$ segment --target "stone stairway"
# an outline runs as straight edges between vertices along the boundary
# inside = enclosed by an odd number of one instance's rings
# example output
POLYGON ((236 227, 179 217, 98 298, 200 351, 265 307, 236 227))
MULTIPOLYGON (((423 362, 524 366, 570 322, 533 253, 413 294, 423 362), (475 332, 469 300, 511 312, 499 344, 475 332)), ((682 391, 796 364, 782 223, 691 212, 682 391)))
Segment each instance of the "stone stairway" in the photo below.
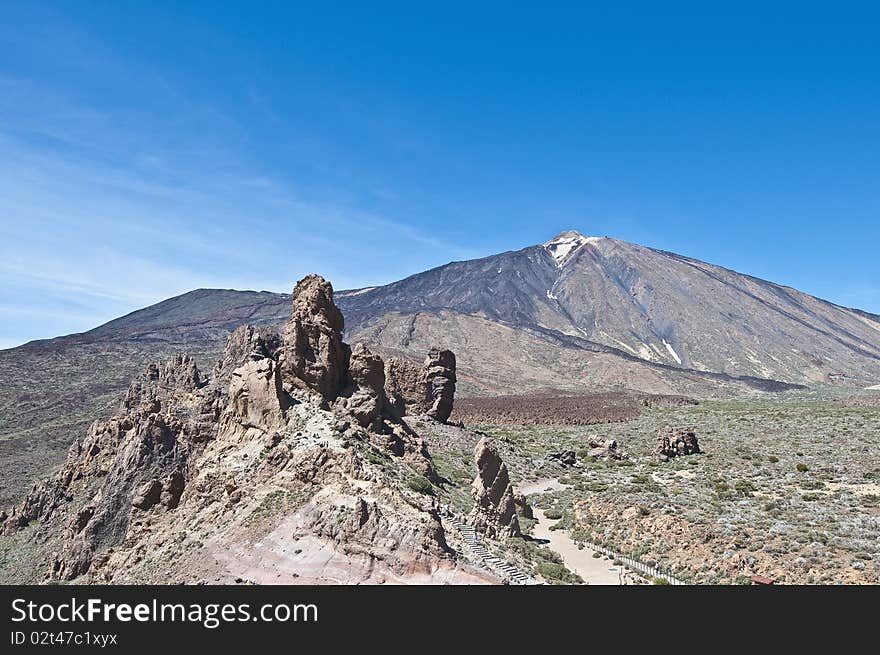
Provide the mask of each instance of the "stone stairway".
POLYGON ((453 519, 452 524, 461 534, 468 549, 474 557, 495 573, 499 575, 510 584, 533 584, 533 580, 519 569, 491 553, 472 526, 453 519))

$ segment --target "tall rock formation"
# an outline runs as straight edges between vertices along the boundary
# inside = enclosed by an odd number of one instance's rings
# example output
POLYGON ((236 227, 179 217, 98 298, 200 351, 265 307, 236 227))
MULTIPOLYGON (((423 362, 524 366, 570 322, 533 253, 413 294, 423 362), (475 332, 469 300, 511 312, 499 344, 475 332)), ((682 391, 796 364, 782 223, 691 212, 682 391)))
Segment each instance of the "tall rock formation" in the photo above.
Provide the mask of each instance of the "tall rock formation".
POLYGON ((385 367, 385 391, 389 409, 394 416, 401 417, 408 414, 412 415, 426 412, 429 406, 427 392, 422 368, 411 361, 398 357, 391 357, 386 360, 385 367))
POLYGON ((307 388, 315 391, 328 401, 335 400, 343 386, 347 375, 350 350, 343 341, 344 319, 333 300, 333 290, 331 284, 321 277, 312 273, 298 282, 293 292, 292 313, 283 333, 284 344, 281 353, 280 363, 283 386, 288 392, 295 388, 307 388))
POLYGON ((474 507, 468 518, 468 523, 488 537, 504 539, 513 536, 520 536, 521 532, 516 510, 517 500, 506 466, 488 438, 484 437, 476 445, 474 453, 475 461, 478 472, 472 484, 472 494, 474 501, 474 507))
MULTIPOLYGON (((349 567, 354 556, 362 576, 413 576, 418 569, 429 576, 433 567, 454 568, 437 510, 398 485, 398 465, 438 480, 422 438, 388 410, 384 361, 359 343, 351 350, 342 340, 343 319, 333 302, 330 284, 313 274, 296 285, 291 318, 281 338, 273 329, 242 326, 230 334, 224 353, 209 376, 203 376, 192 357, 181 354, 164 364, 151 364, 130 386, 115 417, 94 424, 85 437, 74 444, 60 473, 35 488, 12 514, 0 514, 0 535, 14 535, 36 522, 35 538, 44 543, 52 537, 59 546, 48 563, 49 579, 100 581, 131 579, 129 571, 145 562, 137 574, 151 581, 158 567, 176 566, 180 551, 168 560, 168 551, 191 531, 222 532, 228 548, 237 549, 268 509, 280 504, 291 504, 297 539, 309 541, 317 554, 349 567), (347 519, 338 512, 343 505, 356 507, 347 519)), ((180 562, 179 575, 190 569, 180 562)))
POLYGON ((429 416, 444 424, 452 413, 456 381, 456 359, 452 351, 444 349, 432 348, 427 355, 424 365, 424 375, 428 393, 431 403, 430 407, 427 412, 429 416))

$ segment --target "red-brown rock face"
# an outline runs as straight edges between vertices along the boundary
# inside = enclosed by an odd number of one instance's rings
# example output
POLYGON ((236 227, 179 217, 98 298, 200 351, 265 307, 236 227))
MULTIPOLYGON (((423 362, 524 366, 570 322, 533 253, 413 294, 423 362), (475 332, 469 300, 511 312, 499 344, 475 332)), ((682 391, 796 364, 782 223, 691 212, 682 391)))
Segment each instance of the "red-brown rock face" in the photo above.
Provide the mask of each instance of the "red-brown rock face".
POLYGON ((339 399, 339 404, 351 414, 360 426, 367 427, 374 424, 386 408, 387 403, 385 393, 385 368, 384 363, 380 356, 371 352, 362 344, 358 342, 353 349, 348 366, 348 382, 339 399))
POLYGON ((478 473, 472 485, 472 493, 474 500, 474 507, 469 517, 469 523, 488 536, 504 538, 521 534, 520 527, 516 512, 516 496, 510 481, 506 466, 487 438, 483 437, 478 443, 474 452, 478 473))
POLYGON ((427 355, 424 365, 424 374, 428 395, 431 401, 431 405, 427 412, 429 416, 442 423, 447 421, 452 412, 456 381, 456 362, 455 355, 449 350, 432 348, 427 355))
POLYGON ((438 421, 445 423, 451 414, 453 407, 456 379, 456 363, 455 356, 451 351, 437 348, 431 348, 421 368, 411 362, 395 357, 389 359, 385 368, 386 381, 385 389, 391 411, 397 417, 424 413, 438 421))
POLYGON ((349 349, 342 339, 344 324, 343 316, 333 301, 333 290, 331 284, 318 275, 308 275, 297 284, 293 292, 292 315, 284 330, 280 361, 282 382, 286 390, 290 391, 294 388, 307 388, 317 392, 327 401, 335 400, 344 385, 348 369, 349 349))

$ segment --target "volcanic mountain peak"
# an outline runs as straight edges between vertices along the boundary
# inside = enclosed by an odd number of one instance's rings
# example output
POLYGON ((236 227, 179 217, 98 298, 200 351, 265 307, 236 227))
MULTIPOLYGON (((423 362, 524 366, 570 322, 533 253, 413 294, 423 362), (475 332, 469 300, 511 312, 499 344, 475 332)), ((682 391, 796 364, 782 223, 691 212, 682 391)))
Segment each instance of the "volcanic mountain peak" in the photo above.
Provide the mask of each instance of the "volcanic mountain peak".
POLYGON ((570 230, 562 232, 549 241, 542 245, 554 259, 558 267, 561 267, 570 257, 573 253, 586 244, 601 241, 604 237, 585 236, 574 230, 570 230))

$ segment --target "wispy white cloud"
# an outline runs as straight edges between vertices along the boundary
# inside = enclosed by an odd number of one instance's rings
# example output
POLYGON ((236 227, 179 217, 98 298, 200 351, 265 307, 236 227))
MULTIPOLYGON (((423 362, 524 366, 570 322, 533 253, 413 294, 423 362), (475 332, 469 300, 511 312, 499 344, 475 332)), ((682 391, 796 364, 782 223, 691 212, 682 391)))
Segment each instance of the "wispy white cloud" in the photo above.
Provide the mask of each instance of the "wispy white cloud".
MULTIPOLYGON (((289 175, 265 167, 245 146, 247 129, 213 107, 193 101, 160 76, 140 69, 134 74, 109 57, 94 56, 101 49, 80 33, 66 32, 61 40, 83 60, 69 62, 124 88, 135 80, 138 96, 151 98, 149 112, 137 105, 120 103, 111 109, 74 91, 0 72, 0 277, 1 344, 87 329, 120 314, 198 287, 250 288, 288 291, 297 277, 314 270, 331 278, 338 289, 388 282, 420 269, 474 254, 379 211, 364 209, 350 188, 328 195, 331 179, 317 195, 289 175)), ((389 200, 397 196, 391 185, 382 185, 382 195, 389 200)))

